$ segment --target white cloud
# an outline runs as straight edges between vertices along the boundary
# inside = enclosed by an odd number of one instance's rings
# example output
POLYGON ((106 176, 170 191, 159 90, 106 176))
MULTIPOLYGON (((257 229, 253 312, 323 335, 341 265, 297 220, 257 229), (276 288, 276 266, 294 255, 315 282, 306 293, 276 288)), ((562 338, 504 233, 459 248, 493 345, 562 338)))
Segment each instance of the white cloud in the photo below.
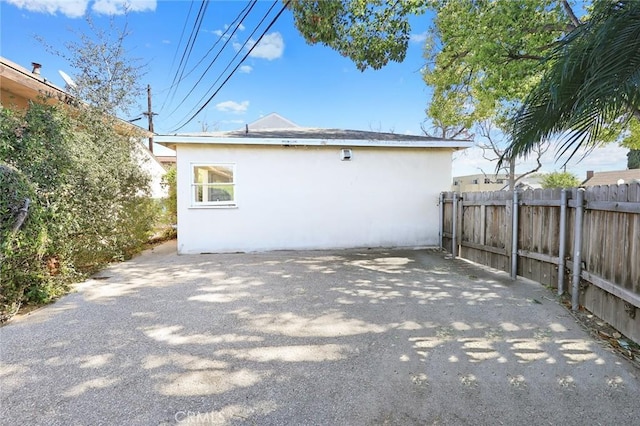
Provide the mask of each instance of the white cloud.
POLYGON ((5 0, 9 3, 19 8, 28 10, 32 12, 55 14, 60 13, 71 18, 75 18, 82 17, 85 13, 87 8, 88 0, 5 0))
POLYGON ((162 39, 162 43, 165 44, 171 44, 171 41, 169 40, 164 39, 163 41, 162 39))
POLYGON ((243 101, 239 103, 234 101, 227 101, 216 104, 215 108, 219 111, 224 112, 229 112, 237 114, 241 114, 246 112, 249 106, 250 102, 248 101, 243 101))
POLYGON ((239 67, 239 71, 242 73, 250 73, 253 69, 251 66, 247 65, 243 65, 239 67))
MULTIPOLYGON (((270 60, 276 59, 282 56, 284 51, 284 42, 282 36, 279 32, 274 32, 264 36, 258 45, 254 49, 249 56, 259 58, 270 60)), ((247 45, 249 49, 256 43, 252 38, 247 45)))
MULTIPOLYGON (((5 0, 10 4, 12 4, 19 8, 28 10, 32 12, 55 14, 59 13, 71 18, 78 18, 84 16, 90 1, 88 0, 5 0)), ((156 8, 157 0, 96 0, 92 2, 91 8, 95 13, 110 15, 119 15, 124 13, 126 9, 133 12, 154 11, 156 8)))
POLYGON ((218 29, 216 30, 211 31, 213 34, 219 37, 221 37, 222 36, 224 32, 221 30, 218 29))
POLYGON ((245 30, 245 26, 241 24, 239 24, 238 28, 240 31, 244 31, 245 30))
POLYGON ((122 15, 127 11, 134 12, 155 11, 157 4, 157 0, 95 0, 92 7, 93 11, 100 14, 111 15, 122 15))
POLYGON ((422 33, 416 34, 411 34, 410 37, 410 41, 416 43, 423 43, 426 41, 428 34, 427 30, 422 33))

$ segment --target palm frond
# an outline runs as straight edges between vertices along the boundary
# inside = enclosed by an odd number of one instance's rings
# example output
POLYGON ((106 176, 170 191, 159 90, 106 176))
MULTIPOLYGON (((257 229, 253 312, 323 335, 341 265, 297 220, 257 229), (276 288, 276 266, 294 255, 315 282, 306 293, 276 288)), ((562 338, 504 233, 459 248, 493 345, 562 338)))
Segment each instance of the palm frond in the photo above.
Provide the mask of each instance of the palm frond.
POLYGON ((558 152, 559 157, 569 153, 569 159, 582 147, 593 147, 601 141, 604 133, 612 125, 631 118, 630 111, 640 109, 640 2, 635 0, 619 1, 600 0, 594 3, 594 10, 590 20, 567 35, 547 59, 551 64, 549 70, 529 95, 512 121, 511 143, 504 155, 505 159, 515 156, 528 156, 537 144, 547 142, 554 137, 559 137, 561 142, 558 152))

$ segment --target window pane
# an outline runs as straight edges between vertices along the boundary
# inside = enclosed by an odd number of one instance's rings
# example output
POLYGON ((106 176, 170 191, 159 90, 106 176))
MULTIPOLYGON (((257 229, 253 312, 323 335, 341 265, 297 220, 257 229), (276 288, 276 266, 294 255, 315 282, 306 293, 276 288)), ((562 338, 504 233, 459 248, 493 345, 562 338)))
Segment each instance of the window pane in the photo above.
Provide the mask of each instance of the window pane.
POLYGON ((193 181, 192 185, 193 191, 193 202, 198 204, 228 206, 235 205, 234 165, 221 165, 197 165, 193 166, 193 181))
POLYGON ((200 183, 204 184, 209 183, 233 183, 234 180, 233 175, 233 166, 212 165, 208 166, 194 166, 194 183, 200 183))
POLYGON ((207 188, 208 202, 222 201, 233 201, 233 185, 208 185, 207 188))

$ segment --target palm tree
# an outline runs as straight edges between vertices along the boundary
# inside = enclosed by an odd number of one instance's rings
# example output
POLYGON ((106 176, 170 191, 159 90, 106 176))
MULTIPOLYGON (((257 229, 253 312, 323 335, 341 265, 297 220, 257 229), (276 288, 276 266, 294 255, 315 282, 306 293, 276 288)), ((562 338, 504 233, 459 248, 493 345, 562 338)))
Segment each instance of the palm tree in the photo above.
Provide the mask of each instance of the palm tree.
POLYGON ((527 98, 512 122, 511 143, 500 161, 528 155, 536 145, 558 136, 561 142, 556 155, 563 156, 569 152, 568 160, 582 147, 590 148, 622 131, 632 117, 640 118, 640 0, 596 0, 593 5, 591 17, 588 22, 582 23, 564 37, 547 60, 551 62, 551 66, 527 98))

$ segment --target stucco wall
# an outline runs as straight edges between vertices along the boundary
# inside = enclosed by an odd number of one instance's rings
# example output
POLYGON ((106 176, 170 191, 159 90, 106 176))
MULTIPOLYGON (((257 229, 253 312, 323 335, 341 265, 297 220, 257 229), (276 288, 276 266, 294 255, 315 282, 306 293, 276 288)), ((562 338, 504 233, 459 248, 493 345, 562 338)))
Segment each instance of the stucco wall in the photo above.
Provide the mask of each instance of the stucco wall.
POLYGON ((150 177, 150 183, 151 197, 156 199, 165 198, 168 196, 168 189, 162 185, 162 177, 166 174, 166 170, 153 155, 143 144, 147 139, 141 140, 132 139, 132 141, 139 165, 150 177))
POLYGON ((438 243, 439 210, 437 205, 439 192, 449 188, 451 180, 451 149, 354 148, 352 161, 341 161, 339 147, 228 146, 178 145, 178 253, 221 252, 360 247, 430 246, 438 243), (235 163, 237 208, 193 208, 190 199, 191 163, 235 163))

